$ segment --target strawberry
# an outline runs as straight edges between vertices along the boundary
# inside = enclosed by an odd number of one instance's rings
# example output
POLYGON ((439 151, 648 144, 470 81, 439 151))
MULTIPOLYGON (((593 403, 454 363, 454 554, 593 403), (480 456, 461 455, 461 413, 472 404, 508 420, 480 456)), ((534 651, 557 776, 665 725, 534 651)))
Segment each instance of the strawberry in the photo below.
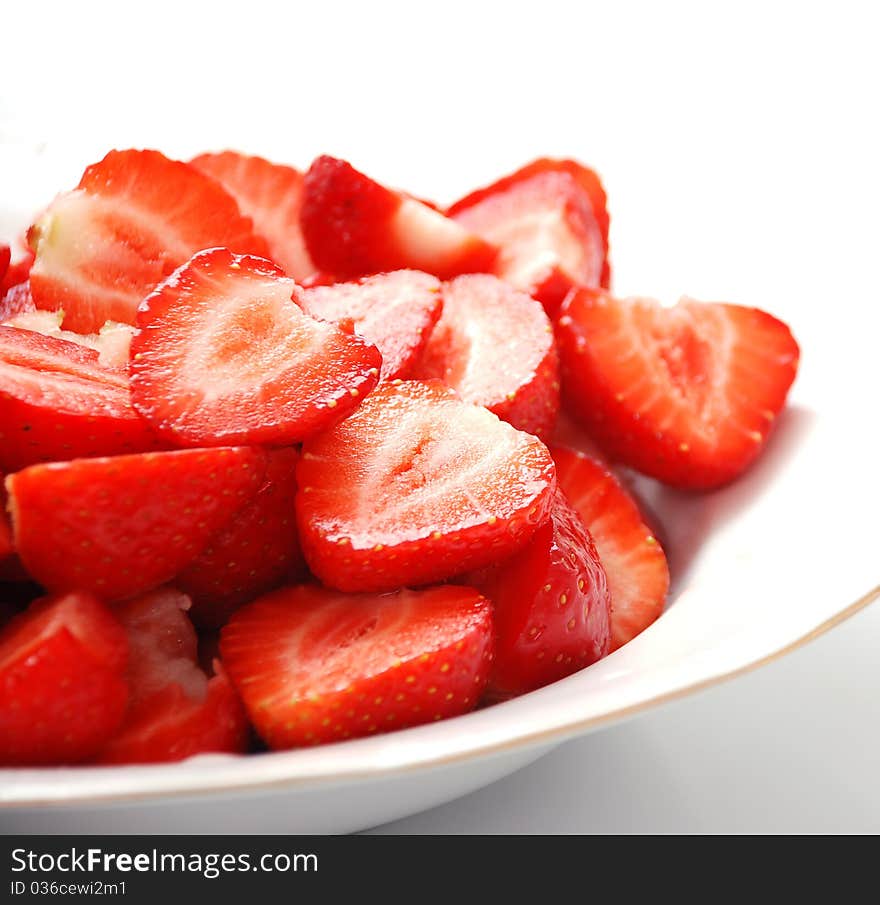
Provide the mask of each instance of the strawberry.
POLYGON ((543 437, 552 431, 559 409, 559 368, 552 327, 541 305, 529 296, 490 275, 464 275, 444 285, 443 314, 432 334, 416 373, 419 378, 438 378, 457 391, 465 401, 484 406, 517 428, 543 437))
POLYGON ((589 529, 607 576, 611 600, 611 651, 615 650, 630 640, 654 622, 662 614, 669 585, 669 572, 665 555, 652 530, 647 526, 638 506, 613 474, 600 463, 581 453, 562 447, 555 446, 550 448, 556 464, 558 483, 589 529))
POLYGON ((175 761, 204 752, 243 752, 248 746, 249 724, 243 707, 225 674, 221 672, 209 679, 197 663, 197 636, 186 613, 190 599, 174 589, 163 588, 120 604, 113 610, 127 632, 130 652, 127 678, 130 689, 130 702, 122 725, 98 755, 97 762, 104 764, 142 763, 175 761))
POLYGON ((401 270, 362 279, 358 282, 342 283, 295 290, 293 298, 308 314, 319 319, 337 322, 350 320, 356 333, 375 345, 382 354, 381 381, 409 377, 443 309, 440 282, 434 277, 418 271, 401 270))
POLYGON ((451 585, 379 595, 346 595, 309 584, 283 588, 238 610, 221 632, 221 658, 246 706, 257 732, 271 748, 280 749, 347 739, 438 720, 472 710, 485 687, 492 656, 491 605, 476 589, 451 585))
POLYGON ((298 470, 297 519, 306 562, 325 585, 348 591, 379 591, 440 581, 503 558, 525 545, 547 516, 555 480, 551 456, 540 441, 511 427, 483 408, 462 402, 439 381, 381 384, 349 419, 305 443, 298 470))
POLYGON ((0 296, 0 323, 5 323, 10 319, 25 313, 33 312, 35 308, 30 290, 29 280, 10 288, 4 295, 0 296))
POLYGON ((217 248, 198 253, 143 301, 137 317, 138 330, 131 344, 131 383, 133 404, 158 433, 179 445, 194 446, 234 443, 285 444, 295 443, 339 420, 355 408, 377 382, 382 357, 373 346, 333 325, 309 317, 290 299, 295 283, 271 262, 217 248))
POLYGON ((11 250, 9 245, 4 243, 0 243, 0 288, 4 285, 5 278, 11 261, 11 250))
POLYGON ((122 720, 128 694, 124 674, 128 647, 124 630, 109 610, 89 593, 77 592, 62 596, 43 598, 12 619, 0 632, 0 765, 74 764, 91 756, 106 742, 122 720))
POLYGON ((444 279, 463 273, 483 271, 491 265, 496 253, 493 246, 442 214, 413 198, 383 187, 342 160, 323 155, 314 161, 305 176, 301 214, 301 225, 310 255, 319 269, 331 272, 339 279, 351 279, 380 272, 408 268, 426 271, 444 279))
POLYGON ((233 198, 214 180, 183 162, 170 160, 155 150, 111 151, 103 160, 87 168, 76 190, 57 197, 32 228, 28 236, 36 256, 29 280, 36 307, 65 311, 64 327, 82 333, 95 332, 108 320, 132 324, 143 297, 200 249, 222 245, 240 253, 268 254, 265 241, 254 235, 250 218, 242 217, 233 198))
POLYGON ((609 456, 660 480, 682 488, 707 489, 723 485, 738 476, 757 457, 784 402, 797 370, 799 349, 787 325, 760 310, 722 303, 702 303, 684 298, 672 309, 647 299, 617 299, 602 291, 580 290, 567 298, 556 327, 565 396, 569 408, 609 456))
POLYGON ((556 489, 548 520, 539 528, 530 542, 513 557, 469 576, 467 580, 493 600, 496 632, 496 654, 489 682, 490 695, 497 698, 514 696, 548 684, 594 663, 609 652, 611 603, 605 571, 589 532, 561 491, 556 489))
POLYGON ((52 591, 89 590, 110 601, 130 597, 170 580, 202 551, 209 541, 259 491, 265 471, 265 452, 255 448, 212 448, 89 459, 32 466, 6 478, 16 550, 33 578, 52 591))
POLYGON ((202 154, 190 161, 191 165, 220 182, 236 201, 241 212, 252 219, 257 232, 266 239, 270 258, 281 267, 287 275, 299 282, 314 273, 316 269, 308 254, 300 227, 300 212, 303 188, 303 174, 294 168, 270 162, 260 157, 244 155, 233 150, 219 153, 202 154))
POLYGON ((299 455, 293 448, 268 451, 264 484, 251 502, 235 515, 232 521, 210 540, 207 546, 173 582, 193 600, 191 616, 198 625, 214 628, 221 626, 238 606, 276 587, 286 579, 303 577, 306 567, 299 546, 294 510, 296 485, 295 472, 299 455))
POLYGON ((2 562, 14 553, 14 548, 12 540, 12 531, 6 511, 5 498, 5 491, 2 485, 4 479, 2 473, 0 473, 0 562, 2 562))
POLYGON ((98 352, 64 340, 6 326, 0 326, 0 469, 14 471, 38 462, 98 455, 108 455, 156 449, 161 442, 132 406, 127 378, 124 374, 101 367, 98 352))
POLYGON ((609 223, 604 189, 593 171, 571 160, 539 159, 488 187, 476 191, 452 205, 447 214, 460 224, 501 247, 492 272, 541 301, 552 316, 556 313, 568 290, 575 285, 608 286, 610 277, 607 256, 609 223))
POLYGON ((33 264, 34 256, 31 249, 25 248, 23 256, 12 262, 11 248, 7 245, 0 245, 0 313, 3 309, 4 298, 10 294, 16 287, 28 281, 29 274, 33 264))

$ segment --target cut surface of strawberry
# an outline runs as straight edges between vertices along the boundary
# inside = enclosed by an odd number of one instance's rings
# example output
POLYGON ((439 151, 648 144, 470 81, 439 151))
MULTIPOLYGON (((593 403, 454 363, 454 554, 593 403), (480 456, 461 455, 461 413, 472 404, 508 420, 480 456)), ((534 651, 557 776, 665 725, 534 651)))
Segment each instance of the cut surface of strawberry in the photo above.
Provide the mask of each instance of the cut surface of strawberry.
POLYGON ((88 590, 109 601, 124 599, 157 586, 173 578, 203 550, 212 536, 252 499, 262 485, 267 459, 262 449, 245 447, 178 451, 86 459, 32 466, 6 478, 15 547, 28 572, 45 587, 53 591, 88 590))
POLYGON ((16 316, 34 311, 35 307, 31 293, 29 280, 9 288, 5 295, 0 296, 0 323, 4 323, 16 316))
POLYGON ((552 431, 559 409, 559 369, 552 326, 545 312, 537 301, 492 275, 464 275, 445 284, 443 290, 443 313, 432 334, 415 374, 419 378, 437 378, 453 388, 465 401, 484 406, 518 429, 544 437, 552 431))
POLYGON ((250 218, 241 216, 235 201, 218 182, 185 163, 171 160, 154 150, 111 151, 103 160, 87 168, 76 190, 58 196, 31 229, 28 239, 37 254, 29 278, 36 307, 65 312, 65 327, 82 333, 96 332, 107 320, 133 324, 139 303, 156 285, 201 249, 222 245, 240 253, 267 255, 266 242, 254 234, 250 218))
POLYGON ((223 152, 202 154, 190 161, 191 165, 220 182, 235 199, 241 212, 252 219, 255 229, 266 241, 271 259, 281 267, 288 276, 299 282, 313 274, 316 269, 307 251, 300 227, 300 212, 302 200, 303 174, 292 167, 271 162, 258 156, 250 156, 228 150, 223 152))
POLYGON ((343 590, 385 590, 440 581, 506 557, 524 545, 546 518, 555 482, 552 459, 539 439, 514 429, 484 408, 464 403, 438 381, 380 385, 350 418, 305 444, 298 470, 297 515, 301 541, 308 565, 324 584, 343 590))
POLYGON ((403 379, 409 377, 427 342, 443 308, 440 283, 437 278, 419 271, 402 270, 365 278, 357 282, 346 282, 295 290, 294 299, 308 314, 319 319, 340 322, 350 319, 356 333, 375 345, 382 355, 381 380, 403 379))
POLYGON ((221 632, 221 657, 248 710, 256 730, 271 748, 279 749, 344 740, 433 721, 472 710, 484 689, 492 658, 492 621, 490 604, 476 589, 451 585, 379 595, 348 595, 311 585, 283 588, 240 609, 221 632))
POLYGON ((757 457, 784 402, 797 370, 799 349, 787 325, 761 310, 733 305, 683 299, 671 309, 649 299, 617 299, 602 291, 580 290, 567 297, 556 326, 566 405, 609 456, 662 481, 682 488, 707 489, 723 485, 738 476, 757 457))
POLYGON ((91 756, 104 744, 123 719, 128 693, 124 675, 127 656, 127 643, 124 629, 105 606, 89 594, 78 592, 59 597, 43 599, 32 604, 27 611, 13 618, 0 632, 0 764, 5 766, 77 763, 91 756))
POLYGON ((0 312, 2 312, 5 299, 19 286, 27 282, 34 258, 34 254, 30 248, 26 248, 21 256, 16 260, 12 260, 12 254, 9 245, 0 245, 0 312), (4 250, 5 254, 6 266, 3 266, 4 250))
POLYGON ((316 320, 303 312, 291 298, 295 283, 265 259, 234 255, 224 248, 201 251, 146 298, 137 314, 138 331, 132 341, 130 372, 133 404, 159 434, 180 445, 195 446, 252 443, 284 445, 300 441, 350 413, 377 382, 382 358, 374 346, 332 324, 316 320))
POLYGON ((386 188, 355 169, 346 161, 323 155, 314 161, 305 176, 301 217, 302 229, 310 255, 319 269, 333 273, 338 279, 352 279, 380 272, 410 268, 424 271, 445 279, 462 273, 484 271, 490 267, 496 253, 495 247, 441 213, 412 198, 386 188))

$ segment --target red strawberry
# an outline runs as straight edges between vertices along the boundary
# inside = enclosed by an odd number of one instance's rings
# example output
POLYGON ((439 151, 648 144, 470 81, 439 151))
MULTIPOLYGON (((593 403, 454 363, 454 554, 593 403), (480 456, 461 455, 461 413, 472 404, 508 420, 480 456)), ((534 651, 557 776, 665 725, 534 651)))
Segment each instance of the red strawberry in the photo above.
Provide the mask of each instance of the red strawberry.
POLYGON ((439 581, 488 564, 521 549, 547 517, 555 481, 551 457, 542 442, 509 426, 484 408, 464 403, 437 381, 380 385, 353 416, 305 444, 298 470, 297 516, 302 546, 309 566, 325 585, 348 591, 378 591, 439 581))
POLYGON ((602 291, 580 290, 567 299, 558 322, 557 337, 567 406, 609 456, 660 480, 684 488, 706 489, 723 485, 739 475, 758 455, 796 375, 799 349, 787 325, 760 310, 719 303, 702 303, 683 298, 673 309, 645 299, 616 299, 602 291))
POLYGON ((131 344, 131 384, 133 404, 160 434, 180 445, 195 446, 245 442, 283 445, 298 442, 352 412, 377 381, 382 358, 373 346, 333 325, 309 317, 290 299, 295 283, 268 260, 234 255, 225 249, 211 249, 197 254, 144 300, 137 318, 138 331, 131 344))
POLYGON ((571 160, 539 159, 488 187, 476 191, 454 204, 446 213, 455 220, 501 248, 492 272, 542 301, 551 315, 555 313, 572 285, 607 286, 610 278, 607 256, 609 223, 604 189, 593 171, 571 160))
POLYGON ((18 286, 25 283, 28 279, 34 258, 33 252, 29 248, 25 249, 23 256, 13 262, 11 258, 11 251, 9 245, 0 245, 0 312, 2 312, 5 298, 18 286))
POLYGON ((303 186, 303 174, 291 167, 273 163, 258 156, 247 156, 234 151, 202 154, 190 161, 191 165, 220 182, 235 199, 242 213, 252 218, 255 228, 267 241, 270 257, 292 278, 299 282, 314 273, 316 269, 308 254, 300 227, 300 214, 303 186))
POLYGON ((241 253, 268 254, 266 243, 253 233, 251 219, 241 216, 233 198, 214 180, 185 163, 170 160, 156 151, 111 151, 103 160, 87 168, 76 190, 59 196, 31 229, 29 240, 37 255, 29 278, 36 307, 65 311, 65 327, 83 333, 95 332, 108 320, 133 324, 139 303, 159 283, 200 249, 222 245, 241 253))
POLYGON ((124 674, 127 652, 125 631, 105 606, 86 593, 78 592, 59 597, 45 598, 32 604, 25 613, 15 617, 0 632, 0 765, 31 765, 75 763, 91 756, 107 741, 122 719, 128 694, 124 674))
MULTIPOLYGON (((0 287, 3 287, 5 278, 8 270, 11 258, 11 250, 9 245, 4 243, 0 243, 0 287)), ((0 290, 0 295, 2 295, 2 290, 0 290)))
POLYGON ((301 214, 301 225, 310 255, 319 269, 331 272, 341 279, 350 279, 384 271, 409 268, 426 271, 444 279, 461 273, 482 271, 490 267, 497 251, 493 246, 433 209, 410 197, 383 187, 342 160, 323 155, 314 161, 305 176, 301 214))
POLYGON ((133 408, 126 375, 100 367, 97 351, 59 339, 12 327, 0 326, 0 469, 14 471, 38 462, 157 449, 161 442, 133 408))
POLYGON ((610 471, 584 454, 561 447, 552 447, 559 485, 589 529, 607 576, 611 600, 611 650, 615 650, 630 640, 654 622, 662 613, 669 585, 669 572, 664 552, 650 528, 646 525, 637 504, 610 471))
POLYGON ((279 749, 316 744, 398 729, 471 711, 484 689, 491 662, 492 623, 490 603, 473 588, 445 586, 379 595, 346 595, 311 585, 284 588, 241 608, 221 632, 221 657, 259 733, 270 747, 279 749))
POLYGON ((423 378, 438 378, 457 391, 465 401, 484 406, 517 428, 543 437, 552 431, 559 409, 559 376, 558 361, 551 323, 538 302, 490 275, 465 275, 445 284, 443 292, 443 313, 429 341, 415 376, 423 378))
POLYGON ((595 662, 609 652, 611 603, 605 571, 589 532, 562 492, 556 489, 548 521, 540 527, 528 545, 513 557, 470 576, 469 580, 493 601, 496 632, 496 654, 489 682, 490 693, 499 698, 518 695, 558 680, 595 662))
POLYGON ((50 591, 89 590, 108 600, 120 600, 169 581, 202 551, 209 541, 259 491, 265 471, 265 452, 255 448, 214 448, 88 459, 33 466, 6 478, 16 549, 30 574, 50 591))
POLYGON ((296 290, 293 297, 307 313, 319 319, 338 322, 351 321, 355 332, 376 346, 382 355, 380 379, 389 380, 408 377, 423 350, 443 308, 440 282, 434 277, 418 271, 401 270, 362 279, 358 282, 336 284, 296 290))
POLYGON ((238 606, 272 589, 287 579, 303 577, 306 567, 299 546, 294 509, 296 485, 295 470, 299 456, 294 449, 280 449, 268 452, 264 484, 253 500, 234 516, 233 520, 211 539, 205 549, 173 582, 193 600, 191 616, 198 625, 215 628, 221 626, 238 606))
POLYGON ((4 478, 0 472, 0 563, 13 554, 14 550, 11 528, 6 511, 6 500, 5 489, 3 485, 4 478))
POLYGON ((22 314, 34 312, 35 308, 31 294, 29 280, 9 288, 6 294, 0 297, 0 322, 6 322, 22 314))
POLYGON ((197 637, 186 613, 190 599, 173 589, 164 588, 125 602, 114 609, 128 634, 130 653, 127 677, 131 693, 129 706, 123 724, 97 757, 97 762, 107 764, 169 762, 207 752, 242 752, 248 747, 249 725, 243 706, 223 672, 209 679, 197 664, 197 637))

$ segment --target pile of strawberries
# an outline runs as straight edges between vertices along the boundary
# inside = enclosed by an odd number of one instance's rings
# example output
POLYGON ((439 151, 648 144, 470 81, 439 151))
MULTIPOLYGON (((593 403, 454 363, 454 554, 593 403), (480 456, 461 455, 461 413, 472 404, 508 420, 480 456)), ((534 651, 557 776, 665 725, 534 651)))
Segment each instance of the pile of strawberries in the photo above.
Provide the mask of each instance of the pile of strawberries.
POLYGON ((445 718, 545 685, 593 663, 644 630, 662 612, 669 582, 667 563, 654 532, 614 470, 623 465, 677 487, 705 491, 735 479, 758 455, 795 377, 799 350, 786 325, 756 309, 683 300, 674 307, 610 294, 607 198, 596 173, 572 161, 541 159, 444 209, 382 186, 340 159, 318 157, 306 173, 229 151, 179 163, 155 151, 112 151, 34 220, 23 255, 0 246, 0 468, 6 479, 0 518, 0 765, 163 762, 207 751, 243 752, 261 742, 276 749, 342 740, 445 718))

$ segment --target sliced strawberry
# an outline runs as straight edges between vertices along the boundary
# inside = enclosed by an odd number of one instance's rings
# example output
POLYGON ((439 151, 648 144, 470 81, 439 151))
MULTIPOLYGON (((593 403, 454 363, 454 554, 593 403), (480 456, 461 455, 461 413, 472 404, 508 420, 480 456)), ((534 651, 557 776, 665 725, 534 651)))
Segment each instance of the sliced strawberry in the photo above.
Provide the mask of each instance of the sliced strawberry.
POLYGON ((83 333, 95 332, 108 320, 133 324, 139 304, 152 289, 199 250, 220 245, 241 253, 268 254, 265 241, 254 235, 250 218, 242 217, 233 198, 217 182, 187 164, 168 159, 156 151, 111 151, 103 160, 87 168, 76 190, 59 196, 31 229, 29 240, 37 255, 30 276, 32 296, 38 308, 65 310, 65 327, 83 333))
POLYGON ((609 456, 660 480, 683 488, 706 489, 723 485, 739 475, 758 455, 796 375, 799 349, 787 325, 760 310, 721 303, 702 303, 684 298, 672 309, 647 299, 616 299, 603 291, 581 290, 568 297, 558 320, 557 336, 567 405, 609 456))
POLYGON ((297 516, 304 553, 311 569, 326 585, 348 591, 378 591, 439 581, 488 564, 520 549, 546 518, 555 481, 551 457, 539 439, 512 428, 484 408, 464 403, 438 381, 380 385, 351 418, 306 443, 298 470, 297 516))
POLYGON ((87 593, 78 592, 59 597, 45 598, 32 604, 25 613, 15 617, 0 632, 0 765, 33 765, 75 763, 93 755, 108 739, 122 720, 128 694, 124 675, 127 652, 125 631, 105 606, 87 593))
POLYGON ((192 166, 219 181, 235 199, 242 213, 252 218, 255 229, 267 241, 270 257, 292 278, 299 282, 314 273, 316 269, 309 256, 301 231, 300 220, 303 186, 303 174, 292 167, 274 163, 257 156, 249 156, 233 151, 199 155, 190 162, 192 166))
POLYGON ((611 472, 584 454, 562 447, 552 447, 559 485, 589 529, 607 576, 611 600, 611 650, 615 650, 643 631, 662 614, 669 585, 669 571, 665 555, 653 532, 646 524, 637 504, 611 472))
POLYGON ((64 340, 6 326, 0 326, 0 469, 14 471, 38 462, 150 450, 160 446, 160 440, 132 407, 127 376, 100 366, 98 352, 64 340))
POLYGON ((213 537, 199 556, 173 582, 193 600, 192 618, 201 627, 220 628, 238 606, 272 589, 285 581, 304 577, 305 564, 300 550, 294 511, 298 454, 294 449, 279 449, 268 452, 264 484, 252 501, 236 514, 232 521, 213 537))
POLYGON ((443 291, 443 314, 432 334, 416 373, 419 378, 438 378, 457 391, 465 401, 484 406, 517 428, 544 437, 552 431, 559 409, 559 367, 551 323, 540 304, 532 298, 490 275, 465 275, 445 284, 443 291))
POLYGON ((52 591, 89 590, 108 600, 120 600, 160 585, 176 575, 203 550, 209 541, 259 491, 265 471, 265 452, 256 448, 212 448, 90 459, 33 466, 6 478, 16 549, 29 572, 44 586, 52 591))
POLYGON ((377 382, 382 357, 373 346, 334 325, 309 317, 290 299, 295 283, 270 261, 248 256, 237 256, 224 249, 212 249, 197 254, 144 301, 138 315, 138 329, 131 346, 131 386, 134 405, 159 434, 180 445, 195 446, 245 442, 284 445, 297 442, 335 422, 353 410, 377 382))
POLYGON ((484 271, 490 267, 497 251, 493 246, 445 216, 411 197, 389 190, 358 171, 345 161, 323 155, 314 161, 305 176, 301 214, 301 225, 310 255, 319 269, 331 272, 340 279, 351 279, 380 272, 409 268, 426 271, 444 279, 463 273, 484 271))
POLYGON ((0 296, 0 323, 5 322, 12 318, 25 313, 33 312, 35 307, 31 293, 29 281, 26 281, 10 288, 5 295, 0 296))
POLYGON ((31 249, 25 248, 22 256, 15 261, 11 260, 11 251, 8 245, 0 245, 0 312, 2 312, 5 297, 9 295, 16 287, 27 282, 34 259, 34 255, 31 249))
POLYGON ((574 285, 607 286, 610 278, 607 258, 609 221, 604 189, 593 171, 571 160, 539 159, 488 187, 476 191, 454 204, 447 212, 454 220, 498 246, 500 250, 492 272, 540 300, 551 315, 555 314, 569 289, 574 285))
POLYGON ((380 380, 404 379, 410 375, 442 311, 441 283, 434 277, 418 271, 402 270, 366 278, 359 281, 295 290, 294 298, 307 313, 316 318, 337 322, 350 320, 356 333, 375 345, 382 355, 380 380))
POLYGON ((491 605, 476 589, 449 585, 417 591, 406 589, 383 595, 346 595, 311 585, 283 588, 240 609, 221 632, 221 657, 260 735, 270 747, 278 749, 334 741, 398 729, 460 714, 473 709, 485 686, 492 657, 491 605))

